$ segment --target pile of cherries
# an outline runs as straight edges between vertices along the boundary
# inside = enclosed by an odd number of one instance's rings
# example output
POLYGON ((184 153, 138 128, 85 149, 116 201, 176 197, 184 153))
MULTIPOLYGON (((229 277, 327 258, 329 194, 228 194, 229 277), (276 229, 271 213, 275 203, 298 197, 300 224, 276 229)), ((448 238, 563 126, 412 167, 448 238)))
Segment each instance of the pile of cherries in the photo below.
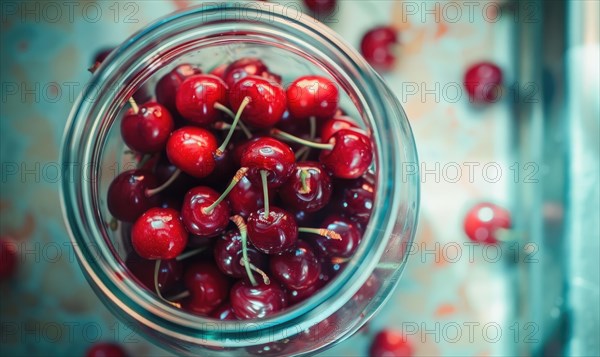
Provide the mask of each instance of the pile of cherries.
POLYGON ((154 100, 138 105, 133 98, 120 126, 122 138, 139 160, 137 169, 120 173, 108 189, 107 204, 111 215, 120 222, 133 247, 125 263, 141 284, 172 305, 196 314, 226 320, 261 318, 279 312, 311 296, 333 278, 356 251, 369 220, 374 198, 374 177, 372 172, 373 146, 369 135, 338 107, 339 95, 337 83, 322 76, 308 75, 297 78, 284 90, 282 79, 257 58, 243 58, 206 72, 191 64, 180 64, 157 82, 154 100))

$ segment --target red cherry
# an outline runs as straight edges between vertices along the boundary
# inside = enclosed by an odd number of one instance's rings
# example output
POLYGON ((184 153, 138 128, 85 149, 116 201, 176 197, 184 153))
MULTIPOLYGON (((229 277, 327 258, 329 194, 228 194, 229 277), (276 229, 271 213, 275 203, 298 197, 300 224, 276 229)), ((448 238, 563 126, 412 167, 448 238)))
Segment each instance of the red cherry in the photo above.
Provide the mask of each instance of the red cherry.
POLYGON ((107 205, 110 212, 116 219, 127 222, 133 222, 147 210, 160 205, 160 201, 159 197, 155 195, 148 197, 146 191, 158 186, 158 180, 150 171, 144 170, 130 170, 122 173, 115 178, 110 184, 107 195, 107 205))
POLYGON ((132 244, 137 254, 146 259, 171 259, 175 258, 182 253, 186 246, 188 239, 188 234, 182 223, 178 212, 173 209, 156 207, 149 210, 137 219, 132 228, 131 237, 132 244))
POLYGON ((373 156, 372 148, 370 140, 367 136, 352 130, 345 129, 337 131, 328 142, 333 144, 332 150, 323 150, 320 155, 319 159, 335 177, 347 179, 357 178, 364 174, 371 164, 373 156))
POLYGON ((321 19, 324 16, 330 15, 336 7, 337 0, 304 0, 306 7, 311 10, 317 19, 321 19))
POLYGON ((246 140, 241 140, 233 144, 233 149, 231 150, 232 154, 233 164, 238 167, 241 166, 241 160, 243 155, 247 150, 247 149, 251 144, 264 137, 265 136, 260 134, 246 140))
POLYGON ((169 137, 174 128, 174 121, 167 109, 158 103, 150 102, 141 106, 135 111, 131 108, 121 121, 121 134, 126 145, 133 150, 143 153, 154 153, 160 151, 164 148, 169 137))
POLYGON ((273 276, 285 287, 291 289, 305 289, 317 283, 321 270, 321 265, 312 250, 312 247, 303 241, 298 241, 295 249, 280 255, 275 255, 270 258, 270 269, 273 276))
POLYGON ((477 103, 488 103, 495 102, 499 97, 499 90, 503 80, 502 70, 496 65, 490 62, 481 62, 470 66, 465 74, 464 83, 467 92, 472 100, 477 103))
POLYGON ((359 128, 355 122, 351 118, 344 116, 337 116, 327 121, 322 125, 320 133, 321 141, 325 143, 337 132, 343 129, 347 129, 356 131, 364 135, 367 135, 365 131, 359 128))
POLYGON ((349 219, 336 215, 331 215, 325 219, 321 225, 321 227, 338 233, 341 237, 341 239, 330 239, 321 236, 311 235, 311 237, 314 237, 314 241, 324 255, 331 257, 348 258, 352 256, 358 247, 362 238, 361 231, 357 228, 356 224, 349 219))
POLYGON ((257 128, 268 128, 274 126, 281 118, 286 108, 286 99, 284 90, 278 83, 271 82, 264 78, 255 76, 248 76, 238 81, 231 89, 229 99, 233 111, 237 112, 246 97, 250 98, 250 101, 244 109, 241 118, 243 122, 257 128))
POLYGON ((217 105, 225 105, 227 102, 227 84, 220 78, 213 75, 199 74, 187 78, 180 86, 176 94, 176 106, 179 113, 188 120, 201 125, 207 125, 213 123, 220 117, 222 112, 214 107, 217 105))
POLYGON ((381 27, 376 27, 368 31, 362 38, 360 48, 362 54, 365 58, 375 69, 383 71, 388 71, 392 69, 395 63, 396 59, 393 49, 393 45, 398 44, 397 32, 394 28, 387 26, 383 26, 381 27))
MULTIPOLYGON (((246 219, 251 213, 256 211, 264 206, 264 198, 262 185, 253 183, 245 177, 240 180, 240 181, 231 191, 228 196, 228 199, 233 213, 241 216, 246 219)), ((273 189, 269 189, 269 200, 272 204, 275 196, 273 189)))
POLYGON ((216 319, 224 321, 227 320, 237 320, 237 318, 231 305, 229 302, 225 302, 219 306, 211 312, 210 316, 216 319))
POLYGON ((369 357, 412 357, 414 352, 411 345, 403 334, 399 331, 388 329, 379 332, 374 338, 371 344, 369 352, 369 357))
POLYGON ((104 342, 100 342, 95 344, 88 349, 86 353, 86 357, 127 357, 128 355, 126 351, 119 345, 114 343, 104 342))
POLYGON ((337 84, 327 78, 319 76, 303 76, 291 83, 286 92, 288 110, 292 116, 298 119, 307 119, 312 116, 321 119, 328 119, 332 117, 337 110, 339 101, 339 94, 337 84))
MULTIPOLYGON (((240 232, 236 229, 224 233, 220 239, 218 239, 214 247, 214 259, 219 269, 227 275, 236 278, 242 278, 248 276, 245 268, 240 262, 243 257, 242 250, 242 242, 240 232)), ((266 270, 267 261, 267 257, 251 246, 247 247, 248 260, 256 267, 262 270, 266 270)))
POLYGON ((5 280, 15 275, 17 269, 18 263, 18 253, 16 248, 16 244, 10 239, 6 237, 0 237, 0 281, 5 280))
POLYGON ((260 59, 256 58, 242 58, 233 62, 226 68, 224 72, 223 77, 225 81, 231 89, 239 80, 251 75, 256 76, 261 76, 268 71, 267 67, 260 59))
POLYGON ((222 273, 217 268, 214 264, 206 262, 196 262, 187 269, 184 278, 185 285, 191 295, 184 301, 184 306, 188 309, 199 314, 208 314, 216 308, 228 298, 230 283, 227 277, 222 273))
MULTIPOLYGON (((172 292, 181 285, 183 274, 183 264, 175 259, 171 259, 167 260, 161 260, 157 277, 158 287, 163 296, 172 292)), ((154 292, 156 288, 154 278, 156 262, 141 257, 133 251, 127 256, 125 264, 134 276, 149 290, 154 292)))
POLYGON ((329 201, 332 189, 331 180, 323 165, 316 162, 301 162, 296 164, 294 171, 285 183, 281 187, 279 191, 279 196, 287 207, 292 210, 296 211, 300 210, 308 212, 314 212, 319 210, 325 206, 329 201))
POLYGON ((267 254, 280 254, 294 247, 297 240, 298 232, 298 227, 292 215, 280 208, 272 206, 266 217, 264 209, 260 209, 249 216, 247 224, 248 228, 248 239, 258 250, 267 254))
POLYGON ((217 236, 226 228, 229 222, 230 212, 229 204, 225 201, 220 202, 215 208, 209 211, 209 207, 219 198, 220 194, 208 187, 200 186, 192 189, 185 195, 183 204, 181 214, 185 227, 190 233, 203 238, 208 238, 217 236))
POLYGON ((167 143, 166 151, 169 159, 172 163, 183 171, 197 178, 202 178, 207 176, 212 173, 215 167, 215 161, 213 153, 216 151, 218 145, 216 139, 212 133, 208 130, 196 127, 187 126, 179 129, 173 132, 167 143))
POLYGON ((268 137, 262 137, 249 145, 246 149, 241 158, 241 166, 249 168, 247 176, 253 183, 262 184, 260 171, 267 171, 267 182, 269 187, 274 188, 281 186, 293 172, 295 157, 293 152, 289 146, 278 140, 268 137))
POLYGON ((511 228, 511 219, 510 212, 499 206, 488 202, 478 204, 471 208, 467 214, 464 221, 464 230, 471 241, 488 244, 497 244, 499 241, 499 232, 511 228))
POLYGON ((257 286, 253 286, 248 282, 244 280, 239 280, 232 288, 230 292, 230 301, 236 316, 241 319, 252 319, 263 318, 283 310, 286 306, 286 298, 283 289, 275 283, 267 285, 263 283, 258 283, 257 286))
POLYGON ((359 178, 354 180, 338 180, 333 183, 335 190, 334 196, 331 200, 334 210, 349 218, 354 221, 358 222, 363 225, 367 224, 370 219, 372 210, 374 206, 375 186, 375 176, 368 172, 359 178))
POLYGON ((218 77, 222 79, 225 79, 225 72, 228 66, 228 65, 224 63, 217 66, 211 71, 210 70, 210 74, 218 77))
POLYGON ((202 72, 199 68, 191 64, 184 63, 177 66, 172 70, 160 79, 156 85, 155 92, 157 101, 174 113, 176 110, 176 94, 181 84, 186 79, 194 75, 201 74, 202 72))

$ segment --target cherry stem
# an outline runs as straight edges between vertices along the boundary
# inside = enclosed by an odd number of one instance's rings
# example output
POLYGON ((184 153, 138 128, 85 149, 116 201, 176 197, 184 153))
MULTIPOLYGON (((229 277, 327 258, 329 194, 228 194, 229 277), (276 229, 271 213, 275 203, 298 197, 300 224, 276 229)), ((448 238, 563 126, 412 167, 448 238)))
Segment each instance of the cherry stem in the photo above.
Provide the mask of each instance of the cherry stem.
POLYGON ((245 265, 247 264, 250 268, 251 270, 259 274, 263 279, 263 283, 266 285, 270 285, 270 280, 267 274, 262 270, 251 263, 252 262, 247 261, 243 258, 239 260, 241 265, 245 265))
POLYGON ((342 239, 340 235, 334 231, 322 228, 299 227, 298 230, 299 232, 310 233, 322 236, 331 239, 337 240, 341 240, 342 239))
POLYGON ((244 109, 251 101, 250 97, 246 96, 243 100, 238 109, 237 113, 236 113, 232 124, 225 139, 219 148, 218 147, 214 155, 221 156, 226 148, 230 140, 239 121, 244 109))
POLYGON ((299 159, 303 156, 306 156, 307 152, 308 152, 309 148, 305 146, 305 147, 300 148, 295 154, 295 157, 297 161, 304 161, 299 159))
POLYGON ((181 254, 175 258, 176 261, 180 261, 191 257, 196 255, 206 250, 206 247, 201 247, 199 248, 185 252, 181 254))
POLYGON ((261 179, 263 188, 264 206, 264 213, 263 217, 268 220, 269 214, 269 197, 267 179, 268 171, 264 170, 260 170, 261 179))
POLYGON ((139 107, 133 97, 130 97, 129 100, 128 100, 133 110, 134 114, 137 114, 139 111, 139 107))
MULTIPOLYGON (((347 262, 351 259, 349 258, 333 257, 335 258, 331 258, 331 263, 336 264, 342 264, 347 262)), ((379 265, 378 266, 379 268, 379 265)))
POLYGON ((241 167, 236 173, 232 179, 228 186, 218 199, 209 206, 202 208, 202 213, 207 215, 211 214, 214 209, 225 199, 230 192, 241 179, 247 174, 248 168, 246 167, 241 167))
POLYGON ((240 215, 236 215, 231 217, 230 216, 230 220, 237 226, 240 233, 242 245, 242 254, 243 258, 242 258, 241 262, 244 266, 250 282, 254 286, 258 285, 253 275, 248 257, 247 248, 247 227, 244 221, 243 217, 239 216, 240 215))
POLYGON ((178 294, 168 298, 169 301, 175 301, 180 300, 184 298, 188 297, 192 294, 190 292, 186 290, 178 294))
POLYGON ((152 196, 161 192, 168 187, 178 178, 182 171, 178 168, 171 176, 170 178, 161 185, 155 188, 151 189, 147 189, 145 192, 146 197, 152 197, 152 196))
POLYGON ((300 172, 301 188, 300 193, 302 194, 306 194, 310 192, 309 182, 308 180, 311 176, 309 172, 305 169, 301 169, 300 172))
MULTIPOLYGON (((236 114, 228 108, 222 104, 220 103, 215 103, 214 106, 215 109, 225 112, 226 114, 232 118, 235 118, 236 114)), ((242 122, 237 123, 247 137, 248 139, 252 138, 252 134, 249 130, 242 122)))
POLYGON ((160 299, 165 300, 162 296, 162 295, 159 288, 158 280, 158 276, 160 269, 160 267, 162 260, 156 260, 154 272, 154 280, 155 290, 157 294, 160 299))
POLYGON ((317 149, 328 150, 332 150, 334 146, 333 144, 319 143, 314 142, 303 139, 278 129, 271 129, 270 133, 274 136, 278 136, 289 141, 295 142, 308 147, 317 149))
POLYGON ((113 217, 112 217, 110 221, 109 220, 108 225, 112 232, 113 231, 117 231, 118 227, 119 227, 119 223, 117 219, 113 217))
POLYGON ((152 157, 153 156, 149 154, 145 154, 141 159, 137 165, 138 168, 140 168, 144 166, 152 157))
POLYGON ((310 139, 313 140, 315 139, 316 135, 316 118, 313 116, 312 115, 309 119, 310 129, 310 139))

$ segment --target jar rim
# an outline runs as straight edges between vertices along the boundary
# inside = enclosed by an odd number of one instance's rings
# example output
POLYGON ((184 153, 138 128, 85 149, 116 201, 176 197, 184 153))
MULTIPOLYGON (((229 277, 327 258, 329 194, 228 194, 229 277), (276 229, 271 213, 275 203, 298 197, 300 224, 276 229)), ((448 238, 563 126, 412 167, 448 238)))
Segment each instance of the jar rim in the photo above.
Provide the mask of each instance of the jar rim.
MULTIPOLYGON (((362 103, 368 102, 363 96, 370 96, 368 103, 377 103, 379 113, 390 114, 389 109, 396 112, 377 119, 369 106, 363 108, 372 128, 372 139, 376 148, 377 169, 376 200, 385 199, 389 204, 375 206, 363 240, 347 267, 337 277, 314 296, 282 313, 261 320, 237 321, 219 321, 218 333, 238 334, 240 323, 254 324, 260 322, 263 326, 245 326, 244 333, 250 337, 274 326, 297 324, 305 328, 313 325, 342 307, 369 277, 385 248, 386 237, 391 234, 399 212, 398 188, 396 184, 400 177, 398 159, 394 151, 399 149, 400 132, 407 133, 411 142, 404 142, 416 164, 417 160, 416 148, 406 116, 396 99, 393 108, 388 108, 381 97, 359 93, 362 103), (390 150, 385 150, 381 124, 386 121, 386 135, 391 135, 390 150), (351 281, 350 287, 342 288, 351 281)), ((99 253, 96 257, 83 240, 82 236, 92 236, 100 242, 99 226, 92 224, 98 220, 96 209, 98 201, 94 199, 94 181, 89 185, 82 179, 85 173, 81 164, 73 183, 64 180, 61 186, 61 203, 68 230, 79 262, 93 286, 134 319, 152 328, 185 341, 198 340, 192 331, 211 332, 215 320, 189 314, 159 303, 157 298, 134 285, 119 284, 114 276, 104 276, 108 270, 115 269, 114 254, 110 247, 98 246, 99 253), (170 327, 175 326, 185 327, 186 333, 175 332, 171 329, 164 327, 163 323, 170 327), (147 301, 143 294, 153 297, 154 301, 147 301)), ((381 79, 356 52, 331 29, 313 19, 293 19, 285 15, 236 4, 204 4, 177 12, 156 21, 131 37, 107 57, 106 62, 94 75, 91 81, 101 88, 113 77, 120 75, 116 70, 117 63, 140 50, 142 43, 149 42, 168 32, 168 27, 191 17, 201 17, 204 23, 218 12, 240 12, 251 13, 258 17, 269 16, 269 23, 248 20, 248 24, 273 25, 284 28, 291 34, 298 37, 312 35, 302 41, 318 40, 326 43, 331 47, 331 51, 349 64, 356 75, 354 87, 365 87, 370 89, 367 93, 385 93, 388 97, 392 94, 383 84, 381 79)), ((65 130, 61 156, 63 164, 75 162, 89 162, 98 164, 102 141, 99 137, 106 134, 97 122, 82 123, 90 120, 91 105, 99 105, 85 100, 91 94, 84 89, 75 103, 65 130), (90 134, 98 131, 100 135, 94 137, 90 134), (78 157, 75 148, 81 148, 78 157)), ((415 228, 417 219, 419 195, 418 174, 410 179, 417 182, 411 217, 407 214, 404 218, 415 228)), ((224 13, 224 22, 234 21, 237 28, 243 28, 244 23, 238 18, 233 20, 224 13)), ((398 275, 405 266, 407 253, 401 262, 397 264, 398 275)), ((414 229, 404 243, 409 244, 414 238, 414 229)), ((92 178, 97 170, 92 163, 89 168, 92 178)), ((211 345, 209 336, 202 339, 205 344, 211 345)), ((229 346, 238 346, 233 342, 229 346)))

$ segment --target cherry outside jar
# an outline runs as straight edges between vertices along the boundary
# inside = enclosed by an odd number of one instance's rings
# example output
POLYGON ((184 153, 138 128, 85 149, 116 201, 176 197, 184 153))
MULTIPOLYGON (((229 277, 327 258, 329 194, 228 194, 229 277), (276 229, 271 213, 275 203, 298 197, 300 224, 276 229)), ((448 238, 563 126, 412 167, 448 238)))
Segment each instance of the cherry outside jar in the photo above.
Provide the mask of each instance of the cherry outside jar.
POLYGON ((395 96, 359 54, 327 27, 304 14, 290 10, 287 18, 283 7, 269 8, 257 3, 241 3, 234 5, 202 6, 175 13, 148 26, 114 50, 96 72, 74 105, 65 134, 62 150, 62 163, 73 168, 74 180, 65 180, 62 186, 62 204, 68 227, 81 268, 100 299, 121 319, 134 326, 150 340, 178 354, 220 355, 299 355, 316 353, 352 335, 382 306, 394 289, 404 267, 416 229, 419 195, 417 155, 409 123, 395 96), (299 75, 320 74, 336 79, 340 88, 340 106, 366 129, 372 138, 374 150, 373 168, 376 189, 372 216, 356 253, 335 279, 308 299, 277 314, 260 320, 234 321, 219 321, 191 314, 167 304, 149 291, 140 287, 123 262, 130 249, 123 229, 112 230, 105 198, 109 184, 117 174, 136 166, 120 136, 119 122, 133 93, 143 94, 149 87, 151 95, 156 81, 180 63, 194 63, 207 71, 223 63, 228 63, 243 57, 259 57, 275 73, 282 75, 284 87, 299 75))

